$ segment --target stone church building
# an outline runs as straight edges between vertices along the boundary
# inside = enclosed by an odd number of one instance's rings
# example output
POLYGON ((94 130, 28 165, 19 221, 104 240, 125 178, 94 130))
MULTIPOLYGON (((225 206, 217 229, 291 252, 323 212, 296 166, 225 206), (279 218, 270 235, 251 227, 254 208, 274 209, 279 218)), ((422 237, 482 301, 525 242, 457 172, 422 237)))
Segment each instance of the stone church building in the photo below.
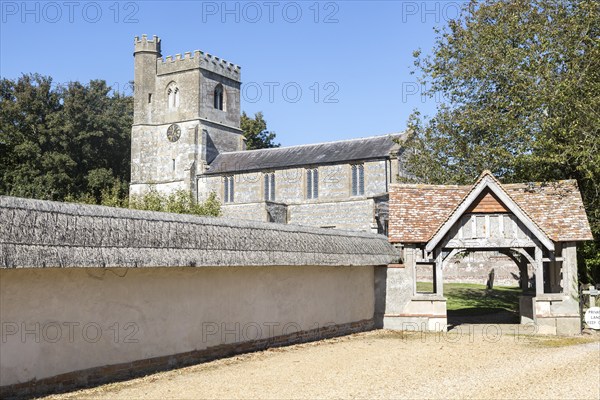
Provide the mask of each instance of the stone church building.
POLYGON ((240 67, 210 54, 198 51, 162 58, 160 37, 150 39, 145 35, 134 40, 134 120, 132 130, 131 177, 130 194, 141 195, 152 187, 163 194, 178 190, 188 190, 201 202, 213 191, 221 201, 224 216, 255 220, 310 225, 321 227, 362 230, 387 234, 387 211, 389 186, 402 172, 398 158, 402 154, 399 144, 405 137, 405 133, 271 149, 246 150, 244 137, 240 128, 240 67))

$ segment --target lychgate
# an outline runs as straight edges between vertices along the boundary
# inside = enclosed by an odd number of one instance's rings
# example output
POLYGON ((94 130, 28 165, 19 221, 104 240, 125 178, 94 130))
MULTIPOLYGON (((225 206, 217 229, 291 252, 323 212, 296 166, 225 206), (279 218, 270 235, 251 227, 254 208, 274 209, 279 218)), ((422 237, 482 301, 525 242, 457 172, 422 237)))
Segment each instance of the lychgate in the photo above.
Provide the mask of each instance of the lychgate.
POLYGON ((576 182, 572 180, 543 183, 502 184, 486 170, 472 186, 394 184, 390 191, 390 241, 402 249, 403 264, 378 269, 378 291, 382 300, 377 312, 385 328, 438 331, 447 329, 447 315, 443 284, 444 270, 452 260, 467 252, 495 251, 505 254, 515 262, 519 271, 519 281, 522 292, 519 303, 520 323, 535 323, 538 333, 572 334, 580 332, 576 246, 576 242, 593 239, 576 182), (417 271, 430 268, 433 286, 430 294, 417 291, 417 271))

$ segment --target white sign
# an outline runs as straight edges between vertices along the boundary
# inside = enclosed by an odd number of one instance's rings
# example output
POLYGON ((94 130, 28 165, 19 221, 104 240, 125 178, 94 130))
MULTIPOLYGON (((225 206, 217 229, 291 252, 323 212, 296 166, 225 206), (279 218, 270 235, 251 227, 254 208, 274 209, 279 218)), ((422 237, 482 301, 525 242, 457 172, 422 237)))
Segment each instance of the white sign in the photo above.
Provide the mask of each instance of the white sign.
POLYGON ((600 307, 592 307, 587 310, 585 314, 584 319, 586 323, 591 329, 600 330, 600 307))
POLYGON ((590 290, 583 292, 592 296, 598 296, 600 293, 600 291, 597 289, 593 287, 591 287, 588 289, 590 290))

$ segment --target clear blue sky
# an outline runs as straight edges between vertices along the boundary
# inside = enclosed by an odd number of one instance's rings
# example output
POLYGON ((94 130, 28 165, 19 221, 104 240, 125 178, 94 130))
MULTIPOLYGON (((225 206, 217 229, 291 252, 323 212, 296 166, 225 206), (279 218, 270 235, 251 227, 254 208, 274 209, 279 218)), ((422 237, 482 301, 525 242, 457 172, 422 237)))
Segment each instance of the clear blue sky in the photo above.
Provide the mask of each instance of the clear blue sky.
POLYGON ((240 2, 204 1, 103 1, 41 2, 1 1, 0 76, 13 79, 24 73, 35 72, 50 76, 58 83, 76 80, 104 79, 118 90, 127 91, 127 83, 133 79, 133 37, 144 34, 161 36, 163 56, 199 49, 242 66, 242 109, 250 114, 263 110, 269 129, 277 132, 277 139, 282 146, 376 135, 402 131, 412 110, 419 109, 432 115, 436 100, 424 101, 411 73, 413 49, 421 48, 428 53, 434 43, 433 26, 446 24, 448 18, 456 16, 460 2, 436 1, 358 1, 324 2, 308 1, 289 2, 273 1, 240 2))

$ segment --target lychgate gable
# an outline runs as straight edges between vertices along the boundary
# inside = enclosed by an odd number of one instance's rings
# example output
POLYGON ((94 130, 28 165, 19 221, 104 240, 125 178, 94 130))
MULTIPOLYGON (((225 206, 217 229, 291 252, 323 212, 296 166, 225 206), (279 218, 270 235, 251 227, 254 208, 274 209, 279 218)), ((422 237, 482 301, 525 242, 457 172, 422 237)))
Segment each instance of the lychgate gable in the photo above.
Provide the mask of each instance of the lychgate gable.
POLYGON ((458 205, 426 245, 426 251, 431 252, 438 246, 455 225, 472 223, 471 238, 480 239, 469 247, 490 247, 524 247, 522 246, 510 246, 513 240, 518 240, 519 234, 533 235, 529 239, 538 241, 549 251, 554 251, 554 244, 548 236, 521 208, 502 188, 500 184, 489 171, 485 171, 469 193, 458 205), (484 198, 488 193, 497 199, 497 204, 502 206, 512 214, 514 218, 500 216, 494 219, 498 225, 496 240, 492 240, 491 221, 489 215, 481 218, 476 217, 477 213, 473 213, 465 221, 465 214, 479 204, 477 202, 483 194, 484 198), (512 229, 503 229, 505 220, 510 223, 507 227, 512 229))

